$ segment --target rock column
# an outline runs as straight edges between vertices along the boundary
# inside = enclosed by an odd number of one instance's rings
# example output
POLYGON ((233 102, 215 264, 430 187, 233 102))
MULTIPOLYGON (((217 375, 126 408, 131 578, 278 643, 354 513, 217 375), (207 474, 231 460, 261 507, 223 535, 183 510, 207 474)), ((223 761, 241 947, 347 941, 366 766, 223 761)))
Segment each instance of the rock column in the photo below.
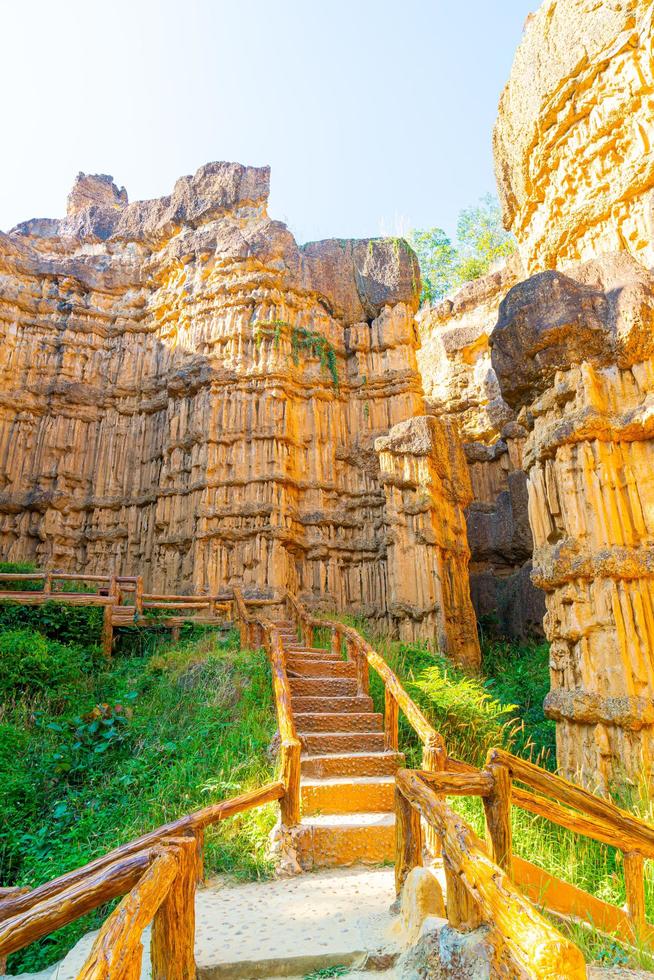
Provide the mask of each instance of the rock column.
POLYGON ((470 597, 468 570, 470 555, 466 533, 465 508, 473 497, 465 458, 454 424, 423 415, 395 425, 386 437, 375 440, 386 497, 387 550, 389 611, 398 622, 401 639, 435 642, 439 649, 462 665, 474 667, 479 664, 480 656, 475 617, 470 597))
POLYGON ((572 276, 544 272, 513 288, 504 301, 493 337, 493 362, 505 397, 532 431, 525 445, 524 464, 528 474, 529 514, 534 540, 534 578, 547 595, 546 633, 551 642, 551 691, 546 700, 546 713, 557 721, 557 762, 564 775, 605 792, 625 778, 635 784, 643 774, 651 781, 654 750, 654 410, 654 363, 651 340, 654 309, 654 277, 623 253, 579 267, 572 276))

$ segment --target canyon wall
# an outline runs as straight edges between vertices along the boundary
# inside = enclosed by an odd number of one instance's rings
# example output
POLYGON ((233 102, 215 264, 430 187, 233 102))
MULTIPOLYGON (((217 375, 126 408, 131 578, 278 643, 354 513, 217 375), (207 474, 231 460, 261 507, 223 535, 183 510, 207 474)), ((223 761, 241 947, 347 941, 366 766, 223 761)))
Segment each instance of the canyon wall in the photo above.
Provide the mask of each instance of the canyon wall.
POLYGON ((513 64, 510 79, 501 97, 494 137, 496 177, 506 225, 515 233, 527 273, 553 268, 560 269, 603 253, 626 249, 648 267, 654 263, 652 236, 652 188, 654 184, 654 156, 651 151, 654 129, 653 99, 654 95, 653 20, 654 9, 648 0, 545 0, 528 21, 513 64))
MULTIPOLYGON (((397 504, 389 515, 387 474, 382 478, 375 442, 397 424, 425 414, 414 324, 421 282, 415 256, 402 240, 327 241, 298 246, 286 226, 267 217, 269 170, 219 162, 179 180, 169 198, 132 203, 108 176, 80 175, 69 198, 67 218, 30 220, 0 238, 0 542, 5 559, 33 559, 41 566, 76 571, 143 572, 147 588, 176 592, 217 589, 235 583, 254 588, 290 586, 308 599, 389 622, 407 635, 445 643, 446 652, 472 663, 479 657, 470 602, 452 613, 433 604, 460 600, 468 584, 425 592, 419 576, 443 577, 439 540, 424 554, 420 576, 410 564, 399 577, 397 550, 389 568, 389 541, 397 549, 408 532, 397 504), (459 631, 435 628, 455 618, 459 631)), ((429 499, 424 520, 460 522, 468 475, 455 451, 432 463, 463 495, 433 493, 430 465, 416 477, 418 492, 429 499)), ((446 427, 427 453, 443 452, 452 435, 446 427)), ((460 574, 467 576, 466 542, 457 551, 460 574)))
POLYGON ((507 226, 514 230, 528 279, 513 286, 501 303, 497 324, 490 337, 492 363, 503 398, 528 436, 522 448, 534 545, 534 580, 546 591, 546 632, 551 642, 551 688, 545 711, 557 721, 557 758, 563 774, 605 791, 620 780, 653 780, 654 674, 653 530, 654 278, 649 268, 654 260, 651 219, 654 161, 650 147, 654 99, 652 5, 641 0, 547 0, 528 22, 499 110, 494 140, 497 173, 507 226))
POLYGON ((489 339, 496 322, 501 299, 523 277, 519 257, 514 255, 503 269, 465 285, 452 297, 420 310, 417 319, 421 345, 416 355, 423 382, 427 410, 456 429, 463 445, 471 479, 471 495, 466 512, 468 541, 471 550, 470 587, 475 610, 485 629, 509 637, 542 636, 542 624, 545 611, 544 594, 531 582, 532 537, 528 519, 526 477, 522 467, 522 446, 527 433, 503 397, 491 360, 489 339))

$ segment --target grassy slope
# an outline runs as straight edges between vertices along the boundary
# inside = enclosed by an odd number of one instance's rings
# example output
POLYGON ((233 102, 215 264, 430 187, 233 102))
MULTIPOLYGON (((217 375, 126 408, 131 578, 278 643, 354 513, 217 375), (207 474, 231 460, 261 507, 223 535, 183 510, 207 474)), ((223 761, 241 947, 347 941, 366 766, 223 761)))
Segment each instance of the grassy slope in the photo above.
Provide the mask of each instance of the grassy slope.
MULTIPOLYGON (((140 656, 121 655, 107 671, 92 657, 76 679, 37 692, 16 691, 4 697, 0 725, 0 785, 4 786, 0 855, 2 883, 37 885, 85 862, 170 819, 269 780, 273 767, 266 754, 275 726, 267 661, 263 653, 239 652, 236 634, 221 642, 215 632, 140 656)), ((206 872, 225 871, 252 877, 267 875, 272 870, 266 855, 267 834, 275 817, 274 806, 234 818, 207 834, 206 872)), ((107 915, 104 908, 10 958, 11 968, 34 969, 56 960, 86 931, 107 915)))

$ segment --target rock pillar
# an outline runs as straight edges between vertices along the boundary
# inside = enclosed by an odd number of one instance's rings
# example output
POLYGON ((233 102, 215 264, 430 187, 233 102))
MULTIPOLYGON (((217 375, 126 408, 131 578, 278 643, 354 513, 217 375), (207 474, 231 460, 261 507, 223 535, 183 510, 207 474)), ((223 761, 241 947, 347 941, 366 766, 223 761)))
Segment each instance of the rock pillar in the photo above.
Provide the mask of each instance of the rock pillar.
POLYGON ((463 665, 477 667, 480 659, 475 617, 470 597, 468 570, 470 555, 466 533, 465 508, 473 497, 465 458, 454 424, 424 415, 395 425, 386 437, 377 439, 375 445, 386 497, 387 549, 389 612, 399 623, 400 638, 407 640, 424 640, 436 644, 441 651, 463 665))
POLYGON ((623 252, 577 268, 569 276, 554 272, 537 275, 513 288, 500 307, 499 320, 491 339, 493 362, 504 396, 530 430, 523 455, 528 478, 529 514, 534 540, 534 578, 547 595, 546 633, 551 642, 551 691, 546 700, 546 713, 557 721, 557 759, 563 775, 604 791, 625 778, 636 783, 644 772, 651 782, 654 751, 654 397, 654 276, 623 252))

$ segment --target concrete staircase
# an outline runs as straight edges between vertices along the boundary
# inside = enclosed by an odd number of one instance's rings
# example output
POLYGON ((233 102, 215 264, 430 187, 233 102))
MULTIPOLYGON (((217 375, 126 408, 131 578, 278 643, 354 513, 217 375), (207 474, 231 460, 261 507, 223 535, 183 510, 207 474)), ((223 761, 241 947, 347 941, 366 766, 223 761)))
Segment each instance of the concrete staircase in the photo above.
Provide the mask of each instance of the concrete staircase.
POLYGON ((297 836, 298 859, 305 870, 362 863, 375 864, 393 861, 395 841, 393 805, 394 799, 394 774, 404 763, 403 754, 384 749, 383 716, 374 712, 371 697, 357 692, 355 665, 340 658, 338 653, 318 648, 308 648, 298 640, 295 626, 290 620, 273 624, 280 630, 292 696, 292 707, 297 733, 302 743, 301 772, 302 821, 297 836))

